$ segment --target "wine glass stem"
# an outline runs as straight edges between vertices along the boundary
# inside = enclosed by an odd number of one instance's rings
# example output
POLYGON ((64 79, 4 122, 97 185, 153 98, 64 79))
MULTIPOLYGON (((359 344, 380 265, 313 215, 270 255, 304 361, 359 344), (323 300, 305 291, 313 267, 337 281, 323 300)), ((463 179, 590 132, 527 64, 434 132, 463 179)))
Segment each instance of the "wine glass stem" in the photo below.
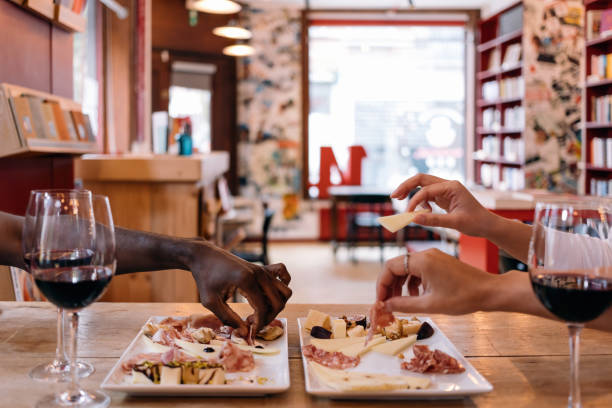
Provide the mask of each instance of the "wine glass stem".
POLYGON ((582 408, 579 377, 580 339, 580 333, 583 326, 579 324, 568 324, 569 334, 570 367, 570 393, 568 401, 568 408, 582 408))
POLYGON ((70 334, 70 365, 71 381, 69 389, 69 399, 72 401, 77 401, 81 397, 80 394, 79 380, 77 358, 77 337, 78 321, 79 317, 77 312, 71 312, 70 315, 71 319, 70 334))
POLYGON ((67 360, 64 345, 64 323, 65 313, 62 308, 57 308, 57 335, 56 352, 55 363, 60 365, 68 361, 67 360))

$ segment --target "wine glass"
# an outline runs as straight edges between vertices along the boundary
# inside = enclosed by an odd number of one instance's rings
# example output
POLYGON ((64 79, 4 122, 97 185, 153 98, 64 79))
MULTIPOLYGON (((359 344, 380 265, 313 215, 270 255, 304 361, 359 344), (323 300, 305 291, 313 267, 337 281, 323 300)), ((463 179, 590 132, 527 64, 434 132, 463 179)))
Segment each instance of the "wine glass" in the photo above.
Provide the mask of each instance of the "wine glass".
MULTIPOLYGON (((70 375, 70 365, 65 353, 64 342, 64 324, 65 314, 62 308, 57 308, 57 341, 55 357, 53 361, 36 366, 30 371, 29 375, 32 379, 44 381, 61 382, 69 381, 70 375)), ((22 232, 22 249, 25 266, 29 270, 31 257, 35 217, 38 204, 37 200, 41 198, 43 194, 53 195, 60 194, 86 198, 92 195, 88 190, 34 190, 30 192, 28 204, 24 220, 24 226, 22 232)), ((87 377, 93 373, 94 369, 92 365, 86 362, 78 361, 78 373, 81 378, 87 377)))
POLYGON ((535 293, 543 305, 553 314, 566 322, 569 330, 570 374, 570 392, 567 405, 572 408, 581 408, 579 376, 579 336, 584 323, 594 320, 607 310, 612 303, 612 240, 610 229, 612 222, 612 200, 590 198, 588 199, 577 199, 570 202, 538 202, 536 205, 532 235, 529 247, 528 261, 532 286, 535 293))
POLYGON ((98 391, 86 391, 79 386, 78 371, 76 367, 78 316, 78 311, 94 302, 103 294, 115 271, 115 246, 114 227, 107 198, 100 196, 75 196, 71 194, 43 194, 36 211, 30 264, 31 272, 39 289, 50 302, 69 311, 70 319, 70 363, 71 381, 69 387, 65 391, 44 397, 38 402, 37 407, 107 407, 111 399, 105 394, 98 391))

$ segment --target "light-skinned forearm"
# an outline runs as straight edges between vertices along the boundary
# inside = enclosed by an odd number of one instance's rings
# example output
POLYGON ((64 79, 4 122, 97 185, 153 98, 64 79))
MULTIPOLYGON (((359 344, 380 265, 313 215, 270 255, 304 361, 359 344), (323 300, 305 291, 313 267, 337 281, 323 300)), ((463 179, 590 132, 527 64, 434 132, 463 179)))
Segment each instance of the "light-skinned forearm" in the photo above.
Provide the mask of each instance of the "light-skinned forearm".
POLYGON ((527 262, 529 244, 532 233, 532 226, 517 220, 511 220, 492 213, 492 218, 487 222, 483 223, 484 230, 482 236, 489 240, 515 258, 525 263, 527 262))
MULTIPOLYGON (((539 300, 535 294, 531 285, 529 274, 517 271, 513 271, 500 275, 491 275, 491 279, 486 282, 482 287, 483 295, 482 311, 495 311, 520 313, 543 317, 559 321, 561 320, 546 309, 539 300)), ((586 323, 586 327, 606 331, 612 331, 612 308, 610 308, 594 321, 586 323)))

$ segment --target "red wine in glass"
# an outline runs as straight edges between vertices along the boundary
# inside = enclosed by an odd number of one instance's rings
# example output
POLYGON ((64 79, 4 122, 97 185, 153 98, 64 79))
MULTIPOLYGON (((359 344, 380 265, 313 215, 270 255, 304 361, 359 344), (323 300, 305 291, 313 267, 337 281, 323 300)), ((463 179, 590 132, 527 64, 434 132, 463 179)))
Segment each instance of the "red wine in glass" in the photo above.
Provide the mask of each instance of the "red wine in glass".
POLYGON ((585 323, 595 319, 608 309, 612 303, 612 279, 593 277, 571 274, 547 274, 543 272, 533 274, 531 280, 534 291, 542 303, 548 310, 561 319, 567 322, 585 323))

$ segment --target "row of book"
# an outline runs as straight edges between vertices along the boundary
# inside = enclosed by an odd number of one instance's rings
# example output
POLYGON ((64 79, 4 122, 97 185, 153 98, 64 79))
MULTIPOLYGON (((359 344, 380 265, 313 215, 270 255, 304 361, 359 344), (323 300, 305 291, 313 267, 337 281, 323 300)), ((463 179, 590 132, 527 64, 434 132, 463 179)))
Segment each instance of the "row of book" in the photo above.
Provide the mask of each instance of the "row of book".
POLYGON ((522 54, 522 47, 520 42, 518 43, 511 44, 507 47, 503 57, 503 62, 500 48, 494 48, 490 53, 487 66, 487 70, 492 71, 497 71, 500 69, 504 69, 512 67, 520 63, 522 54))
POLYGON ((604 79, 608 79, 612 78, 612 54, 603 54, 599 55, 591 55, 591 64, 590 73, 587 79, 589 81, 596 81, 604 79))
POLYGON ((48 99, 44 99, 34 95, 23 94, 10 99, 10 103, 17 126, 18 131, 22 139, 50 139, 70 141, 95 141, 95 137, 93 133, 89 116, 77 110, 63 110, 58 101, 48 99))
POLYGON ((612 196, 612 179, 608 180, 609 179, 590 179, 590 195, 601 196, 603 197, 608 196, 612 196))
POLYGON ((519 138, 507 137, 503 138, 503 154, 500 154, 500 145, 498 137, 491 135, 482 138, 481 143, 481 149, 475 152, 476 159, 487 160, 498 160, 501 156, 505 161, 514 162, 524 162, 524 141, 519 138))
POLYGON ((612 9, 605 10, 589 10, 586 14, 586 36, 588 41, 607 36, 612 34, 612 9))
POLYGON ((524 94, 524 81, 522 76, 507 78, 497 81, 489 81, 482 84, 482 96, 485 101, 495 101, 499 99, 522 98, 524 94))
POLYGON ((500 130, 502 128, 516 130, 524 128, 525 118, 524 108, 521 106, 515 106, 504 109, 504 119, 502 122, 502 115, 500 110, 495 108, 489 108, 482 111, 482 124, 483 128, 494 131, 500 130))
POLYGON ((612 138, 608 138, 594 137, 591 141, 591 164, 598 167, 603 167, 612 168, 612 138))
POLYGON ((592 122, 603 123, 612 123, 612 95, 604 95, 599 97, 595 96, 591 96, 591 106, 590 119, 592 122))
POLYGON ((523 169, 514 167, 503 167, 496 164, 492 164, 482 163, 479 168, 481 182, 483 186, 506 191, 513 191, 520 190, 525 188, 525 178, 523 169))

